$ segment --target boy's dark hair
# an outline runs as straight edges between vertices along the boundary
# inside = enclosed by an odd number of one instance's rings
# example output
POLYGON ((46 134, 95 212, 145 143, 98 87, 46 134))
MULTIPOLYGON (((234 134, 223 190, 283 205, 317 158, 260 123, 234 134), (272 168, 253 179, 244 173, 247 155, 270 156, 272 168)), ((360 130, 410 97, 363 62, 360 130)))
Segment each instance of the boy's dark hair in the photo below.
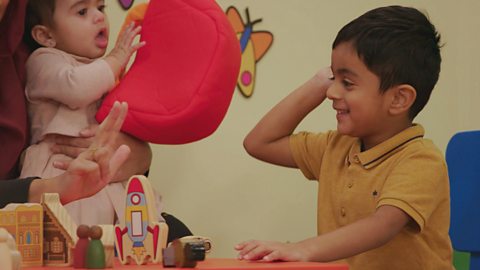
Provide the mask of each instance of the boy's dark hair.
POLYGON ((372 9, 344 26, 338 33, 332 45, 333 49, 342 42, 350 42, 356 50, 359 57, 370 70, 380 78, 380 91, 384 92, 393 86, 401 84, 408 84, 415 88, 417 96, 409 112, 409 117, 412 121, 426 104, 439 77, 441 60, 439 40, 440 42, 440 35, 424 14, 414 8, 395 6, 372 9))
POLYGON ((27 4, 26 10, 25 21, 25 27, 24 31, 23 40, 28 47, 32 51, 42 46, 36 42, 33 38, 31 32, 34 26, 39 25, 44 25, 49 27, 53 27, 53 18, 55 7, 56 0, 29 0, 27 4))

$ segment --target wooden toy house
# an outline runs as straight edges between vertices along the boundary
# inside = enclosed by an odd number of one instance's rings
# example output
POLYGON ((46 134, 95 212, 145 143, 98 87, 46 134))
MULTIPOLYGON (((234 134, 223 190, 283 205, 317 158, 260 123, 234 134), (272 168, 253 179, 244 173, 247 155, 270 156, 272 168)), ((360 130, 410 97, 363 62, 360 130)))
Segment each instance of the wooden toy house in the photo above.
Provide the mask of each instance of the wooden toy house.
POLYGON ((44 232, 43 255, 44 266, 69 266, 73 265, 73 249, 78 238, 76 234, 76 230, 77 226, 71 218, 67 211, 60 202, 59 194, 47 193, 43 195, 41 203, 44 209, 44 232))
MULTIPOLYGON (((10 204, 0 210, 0 229, 5 229, 14 239, 22 261, 22 267, 43 266, 73 266, 73 250, 78 239, 76 232, 77 226, 70 216, 68 212, 60 202, 59 195, 55 193, 47 193, 43 194, 41 204, 30 203, 18 204, 10 204)), ((113 225, 99 225, 102 229, 103 233, 101 239, 104 246, 105 253, 106 267, 109 268, 113 267, 115 234, 113 225)), ((1 266, 0 270, 4 270, 1 266)))
POLYGON ((23 267, 34 266, 42 266, 43 262, 42 258, 43 248, 42 242, 43 236, 43 209, 40 204, 30 203, 24 204, 9 204, 4 208, 0 210, 0 227, 4 228, 15 240, 16 245, 19 252, 21 254, 23 267))

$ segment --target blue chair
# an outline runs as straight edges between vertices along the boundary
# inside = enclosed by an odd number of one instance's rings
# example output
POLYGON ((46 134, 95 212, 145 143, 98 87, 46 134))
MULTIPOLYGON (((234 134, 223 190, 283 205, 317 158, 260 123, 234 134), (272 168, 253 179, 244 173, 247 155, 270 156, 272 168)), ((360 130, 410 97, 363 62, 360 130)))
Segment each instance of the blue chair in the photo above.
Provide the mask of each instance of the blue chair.
POLYGON ((470 270, 480 269, 480 130, 478 131, 470 131, 460 132, 454 135, 448 143, 446 151, 446 158, 450 180, 451 210, 451 220, 450 235, 454 250, 465 252, 470 252, 470 270))

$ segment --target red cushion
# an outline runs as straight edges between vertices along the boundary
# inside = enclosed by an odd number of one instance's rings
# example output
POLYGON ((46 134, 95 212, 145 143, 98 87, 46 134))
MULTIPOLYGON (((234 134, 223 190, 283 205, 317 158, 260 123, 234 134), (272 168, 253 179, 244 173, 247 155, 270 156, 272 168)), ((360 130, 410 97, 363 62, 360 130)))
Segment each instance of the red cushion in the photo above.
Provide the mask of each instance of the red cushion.
POLYGON ((213 0, 151 0, 143 21, 141 39, 146 41, 146 45, 139 50, 131 68, 115 89, 106 96, 97 114, 97 119, 100 123, 107 115, 115 100, 128 101, 129 111, 122 130, 145 141, 162 144, 181 144, 199 140, 212 134, 220 124, 228 109, 235 87, 240 65, 241 53, 238 40, 224 12, 213 0))

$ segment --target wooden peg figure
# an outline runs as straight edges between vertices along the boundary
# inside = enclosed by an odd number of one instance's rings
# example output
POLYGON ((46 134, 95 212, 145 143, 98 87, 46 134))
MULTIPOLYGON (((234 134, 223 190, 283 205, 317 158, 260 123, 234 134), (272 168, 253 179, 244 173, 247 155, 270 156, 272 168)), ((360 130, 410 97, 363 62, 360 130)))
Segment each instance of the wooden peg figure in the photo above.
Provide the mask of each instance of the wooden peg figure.
POLYGON ((100 239, 102 236, 102 230, 100 226, 94 225, 90 229, 90 237, 91 239, 87 249, 86 260, 86 268, 91 269, 105 269, 105 253, 103 244, 100 239))
POLYGON ((89 238, 90 231, 90 227, 82 224, 82 225, 78 226, 77 230, 76 232, 79 239, 78 240, 75 246, 75 248, 73 254, 73 267, 76 268, 85 268, 86 266, 85 261, 86 263, 86 255, 88 246, 90 241, 89 238))

